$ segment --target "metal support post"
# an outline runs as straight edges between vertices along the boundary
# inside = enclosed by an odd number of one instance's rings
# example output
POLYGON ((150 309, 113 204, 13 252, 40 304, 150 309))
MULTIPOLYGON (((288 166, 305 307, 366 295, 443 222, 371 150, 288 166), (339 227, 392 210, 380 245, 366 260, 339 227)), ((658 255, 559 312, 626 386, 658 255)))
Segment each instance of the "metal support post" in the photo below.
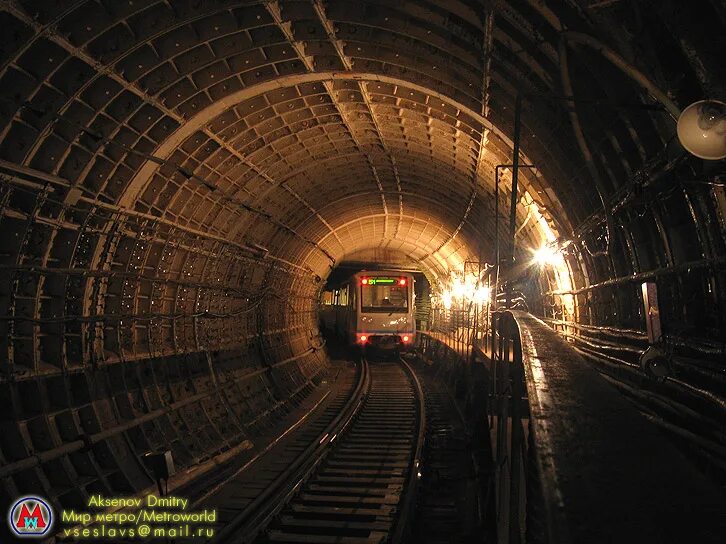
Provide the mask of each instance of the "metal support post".
POLYGON ((516 97, 515 104, 514 139, 513 146, 512 193, 511 197, 509 234, 510 246, 510 258, 506 290, 506 307, 510 309, 511 305, 512 285, 515 255, 516 211, 518 188, 519 158, 521 123, 522 95, 518 93, 516 97))

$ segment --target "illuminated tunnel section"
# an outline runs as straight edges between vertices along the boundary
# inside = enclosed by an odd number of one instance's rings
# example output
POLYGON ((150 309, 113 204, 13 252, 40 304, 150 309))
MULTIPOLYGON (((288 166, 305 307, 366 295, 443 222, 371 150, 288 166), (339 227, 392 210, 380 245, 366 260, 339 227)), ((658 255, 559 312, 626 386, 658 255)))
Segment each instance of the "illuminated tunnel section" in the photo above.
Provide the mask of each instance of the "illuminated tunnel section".
POLYGON ((0 503, 37 489, 66 507, 83 504, 93 492, 131 494, 150 488, 154 480, 139 459, 145 451, 171 449, 178 469, 201 475, 212 460, 228 458, 251 444, 265 428, 308 395, 325 371, 328 359, 317 326, 318 297, 331 270, 342 261, 390 254, 421 270, 439 293, 468 260, 495 261, 496 236, 507 260, 515 94, 522 93, 521 164, 516 211, 517 266, 527 268, 536 251, 549 244, 551 266, 535 280, 534 313, 586 326, 644 330, 639 280, 656 278, 661 289, 661 315, 677 345, 686 347, 694 361, 694 385, 723 396, 723 332, 726 328, 723 163, 702 161, 683 151, 675 137, 675 119, 683 107, 706 96, 724 96, 719 57, 703 36, 722 36, 724 7, 704 0, 686 18, 673 0, 646 7, 629 3, 566 2, 550 8, 539 2, 416 1, 206 2, 29 1, 3 0, 0 5, 0 327, 0 503), (501 165, 498 205, 494 198, 496 166, 501 165), (495 207, 502 219, 495 231, 495 207))

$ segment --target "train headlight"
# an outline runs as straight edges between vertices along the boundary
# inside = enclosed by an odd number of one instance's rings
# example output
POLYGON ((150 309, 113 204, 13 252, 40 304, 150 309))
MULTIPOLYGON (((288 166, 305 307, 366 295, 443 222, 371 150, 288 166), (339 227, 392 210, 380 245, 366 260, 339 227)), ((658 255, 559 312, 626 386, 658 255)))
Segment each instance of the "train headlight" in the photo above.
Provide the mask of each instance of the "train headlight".
POLYGON ((362 334, 358 336, 360 344, 361 343, 366 343, 368 339, 368 336, 363 334, 362 334))
POLYGON ((410 336, 408 335, 404 335, 402 336, 402 340, 404 343, 408 343, 410 340, 410 336))

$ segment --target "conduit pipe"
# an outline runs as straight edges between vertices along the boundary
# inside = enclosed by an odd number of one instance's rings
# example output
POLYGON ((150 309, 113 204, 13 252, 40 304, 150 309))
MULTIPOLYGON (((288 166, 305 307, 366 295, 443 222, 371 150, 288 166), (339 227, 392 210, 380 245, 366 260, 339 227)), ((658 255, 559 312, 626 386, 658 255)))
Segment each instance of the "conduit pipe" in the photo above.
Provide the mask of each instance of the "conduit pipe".
POLYGON ((622 57, 595 38, 586 34, 572 31, 563 31, 560 36, 569 43, 577 43, 588 46, 598 52, 626 75, 632 79, 648 92, 663 105, 674 121, 680 116, 681 111, 675 103, 657 86, 645 75, 622 57))
MULTIPOLYGON (((592 257, 601 256, 605 256, 609 255, 611 234, 613 232, 611 211, 605 195, 605 189, 596 166, 593 160, 592 154, 585 138, 584 133, 577 114, 576 106, 574 103, 571 107, 567 108, 575 137, 591 176, 593 180, 605 214, 606 224, 606 245, 604 250, 592 252, 583 238, 583 246, 592 257)), ((567 45, 563 36, 559 43, 559 57, 561 80, 565 95, 574 97, 574 93, 569 72, 567 54, 567 45)))

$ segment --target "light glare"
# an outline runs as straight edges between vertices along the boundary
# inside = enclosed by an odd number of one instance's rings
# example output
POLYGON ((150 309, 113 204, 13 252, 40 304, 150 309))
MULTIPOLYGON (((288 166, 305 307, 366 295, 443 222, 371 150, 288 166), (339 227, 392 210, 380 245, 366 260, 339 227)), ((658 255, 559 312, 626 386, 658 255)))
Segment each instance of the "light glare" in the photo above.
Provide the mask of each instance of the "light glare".
POLYGON ((474 298, 475 302, 480 303, 486 302, 490 298, 491 292, 490 288, 486 286, 479 286, 474 292, 474 298))
POLYGON ((484 304, 488 303, 492 292, 490 286, 486 284, 482 284, 478 282, 476 275, 469 275, 453 274, 450 278, 447 287, 442 290, 440 298, 441 303, 446 310, 450 309, 454 303, 465 305, 470 302, 478 304, 484 304))
POLYGON ((545 245, 533 252, 533 258, 534 262, 541 266, 545 266, 547 265, 552 266, 558 263, 561 258, 561 253, 555 248, 548 245, 545 245))

